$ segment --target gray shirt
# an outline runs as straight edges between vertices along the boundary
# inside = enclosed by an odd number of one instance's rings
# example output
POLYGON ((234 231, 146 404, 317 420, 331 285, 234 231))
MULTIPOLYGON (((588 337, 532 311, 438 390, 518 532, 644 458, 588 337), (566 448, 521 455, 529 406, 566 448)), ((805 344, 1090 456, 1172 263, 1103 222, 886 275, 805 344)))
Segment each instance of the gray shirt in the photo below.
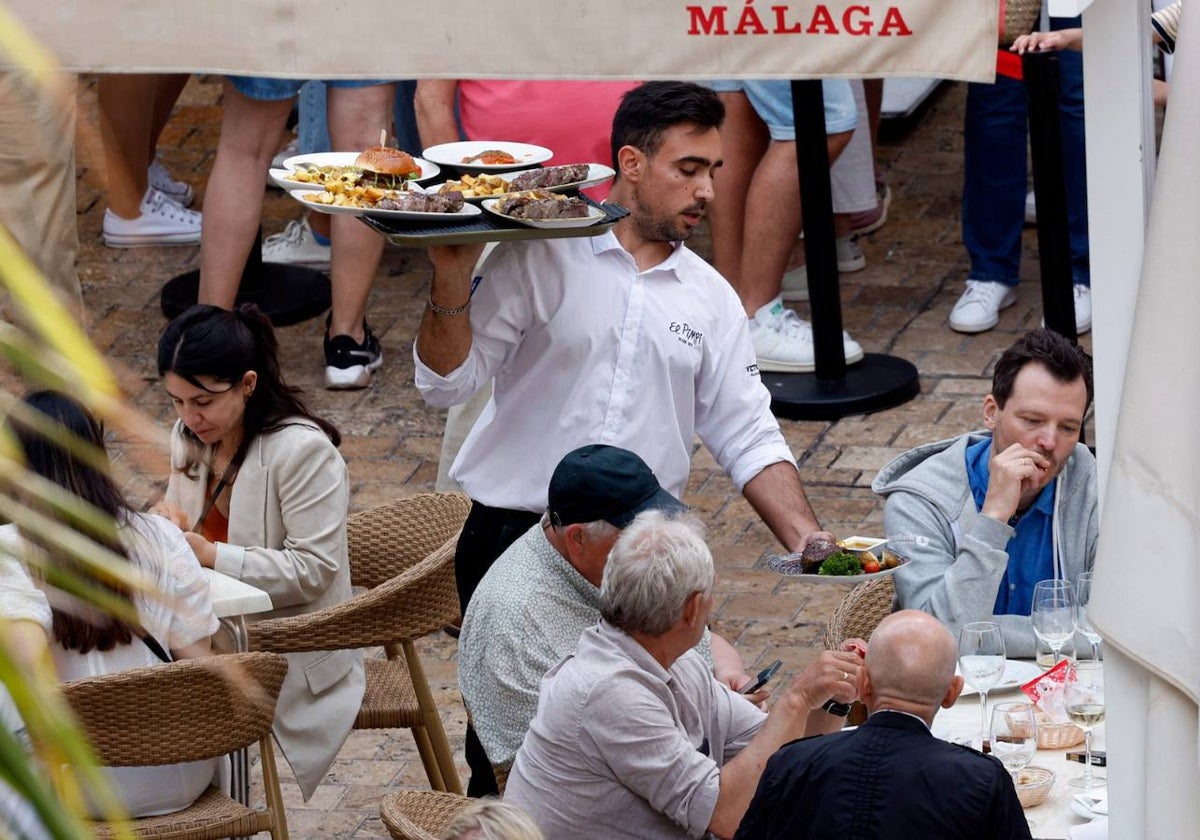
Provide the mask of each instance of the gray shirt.
MULTIPOLYGON (((475 592, 465 613, 459 645, 459 685, 473 726, 492 765, 511 764, 537 710, 539 686, 547 671, 575 652, 581 634, 600 619, 599 591, 550 544, 541 525, 536 525, 520 538, 492 565, 475 592)), ((699 648, 706 660, 711 660, 707 630, 699 648)))
POLYGON ((685 653, 666 670, 634 639, 603 621, 583 633, 575 655, 547 674, 540 692, 538 711, 517 757, 506 788, 506 798, 528 809, 547 837, 580 840, 653 840, 705 836, 718 799, 720 768, 752 739, 767 717, 760 709, 713 678, 708 666, 695 650, 685 653))

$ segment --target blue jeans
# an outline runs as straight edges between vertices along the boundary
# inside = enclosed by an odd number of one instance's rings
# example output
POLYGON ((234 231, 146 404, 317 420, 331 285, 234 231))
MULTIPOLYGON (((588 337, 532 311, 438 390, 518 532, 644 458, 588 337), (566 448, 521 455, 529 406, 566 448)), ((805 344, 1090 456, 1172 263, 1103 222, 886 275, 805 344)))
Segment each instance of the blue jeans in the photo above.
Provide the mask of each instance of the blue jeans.
MULTIPOLYGON (((299 153, 306 154, 331 150, 326 114, 326 84, 316 79, 305 83, 300 89, 298 105, 299 118, 297 128, 299 153)), ((416 84, 415 80, 396 81, 396 91, 394 107, 394 129, 400 147, 418 157, 422 149, 417 132, 413 101, 416 84)))
MULTIPOLYGON (((963 241, 970 258, 970 278, 1015 286, 1018 281, 1026 188, 1027 158, 1027 98, 1025 82, 998 76, 994 85, 971 83, 968 87, 965 121, 964 179, 962 214, 963 241)), ((1069 222, 1073 282, 1090 286, 1084 132, 1082 55, 1074 51, 1059 52, 1061 137, 1069 222)), ((1079 25, 1077 19, 1052 19, 1053 29, 1079 25)))

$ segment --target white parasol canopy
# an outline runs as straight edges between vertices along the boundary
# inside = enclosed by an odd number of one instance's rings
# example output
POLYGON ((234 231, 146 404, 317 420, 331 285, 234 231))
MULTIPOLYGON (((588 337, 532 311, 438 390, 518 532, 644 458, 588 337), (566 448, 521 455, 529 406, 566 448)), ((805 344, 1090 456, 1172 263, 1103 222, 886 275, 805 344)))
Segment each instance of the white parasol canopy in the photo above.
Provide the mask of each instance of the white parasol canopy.
POLYGON ((1169 838, 1197 836, 1196 792, 1200 790, 1200 564, 1200 436, 1195 425, 1200 412, 1200 290, 1197 286, 1200 253, 1200 172, 1195 159, 1200 121, 1200 16, 1184 14, 1178 45, 1171 100, 1166 121, 1117 424, 1105 498, 1091 614, 1106 640, 1109 712, 1106 733, 1109 754, 1110 838, 1169 838))

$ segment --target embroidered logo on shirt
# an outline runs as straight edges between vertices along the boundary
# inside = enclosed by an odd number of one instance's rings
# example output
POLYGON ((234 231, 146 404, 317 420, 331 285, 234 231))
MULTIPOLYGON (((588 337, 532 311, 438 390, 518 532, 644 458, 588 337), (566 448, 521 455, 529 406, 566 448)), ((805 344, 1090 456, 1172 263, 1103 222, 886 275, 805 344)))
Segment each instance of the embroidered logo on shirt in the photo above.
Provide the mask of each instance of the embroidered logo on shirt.
POLYGON ((703 338, 703 333, 690 327, 687 323, 671 322, 669 328, 670 332, 676 336, 677 340, 686 345, 695 348, 701 345, 703 338))
POLYGON ((753 363, 746 366, 746 372, 752 377, 759 376, 760 372, 759 367, 757 363, 753 363))

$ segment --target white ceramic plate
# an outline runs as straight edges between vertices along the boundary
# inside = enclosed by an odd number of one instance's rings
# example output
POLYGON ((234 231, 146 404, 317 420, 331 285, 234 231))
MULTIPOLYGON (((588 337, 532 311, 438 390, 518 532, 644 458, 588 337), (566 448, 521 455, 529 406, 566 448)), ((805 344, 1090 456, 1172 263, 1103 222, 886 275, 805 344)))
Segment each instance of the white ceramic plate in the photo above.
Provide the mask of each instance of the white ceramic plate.
MULTIPOLYGON (((283 160, 283 169, 270 169, 270 174, 275 183, 285 190, 299 189, 304 190, 313 189, 320 186, 309 182, 291 180, 288 174, 304 164, 319 166, 353 166, 359 154, 355 152, 324 152, 293 156, 283 160)), ((438 165, 422 158, 413 158, 420 169, 420 175, 414 181, 418 182, 427 181, 437 176, 441 171, 438 165)))
POLYGON ((501 171, 527 167, 550 160, 553 156, 553 152, 547 148, 530 144, 502 141, 463 141, 438 145, 425 149, 422 153, 423 158, 438 164, 474 171, 501 171), (515 162, 511 164, 482 164, 477 162, 463 163, 464 158, 468 158, 488 150, 497 150, 506 152, 514 158, 515 162))
MULTIPOLYGON (((1015 689, 1035 678, 1040 676, 1045 672, 1034 661, 1007 659, 1005 665, 1005 671, 998 684, 989 690, 989 694, 997 692, 1008 691, 1015 689)), ((976 689, 964 685, 962 696, 974 695, 978 693, 976 689)), ((962 675, 960 668, 956 665, 956 674, 962 675)))
MULTIPOLYGON (((558 193, 563 193, 590 187, 605 183, 614 177, 615 171, 610 167, 600 164, 594 163, 589 165, 588 175, 584 180, 569 183, 549 188, 542 188, 542 191, 558 193)), ((489 196, 465 197, 465 201, 480 202, 490 198, 500 199, 520 191, 508 192, 489 196)), ((520 171, 504 172, 503 177, 510 182, 525 169, 520 171)), ((438 192, 444 188, 447 182, 429 188, 429 192, 438 192)))
POLYGON ((406 211, 402 210, 380 210, 367 208, 321 204, 305 199, 303 195, 323 192, 323 190, 306 189, 302 190, 289 190, 289 195, 306 207, 325 214, 359 216, 369 215, 402 220, 451 223, 470 220, 481 215, 480 207, 470 204, 465 204, 456 213, 406 211))
POLYGON ((889 569, 882 569, 877 573, 842 576, 811 574, 806 574, 801 571, 798 554, 776 554, 769 557, 765 565, 772 570, 784 576, 795 577, 816 584, 841 584, 850 583, 855 584, 893 574, 909 561, 902 557, 900 565, 889 569))
POLYGON ((1087 820, 1107 819, 1108 815, 1107 802, 1107 791, 1097 791, 1090 793, 1079 793, 1072 796, 1071 803, 1071 810, 1077 815, 1087 820), (1096 810, 1100 807, 1104 810, 1096 810))
POLYGON ((495 207, 500 199, 490 197, 482 202, 483 208, 497 217, 533 228, 542 229, 566 229, 587 227, 605 218, 604 211, 596 207, 588 206, 588 215, 580 218, 552 219, 536 220, 513 217, 499 212, 495 207))

